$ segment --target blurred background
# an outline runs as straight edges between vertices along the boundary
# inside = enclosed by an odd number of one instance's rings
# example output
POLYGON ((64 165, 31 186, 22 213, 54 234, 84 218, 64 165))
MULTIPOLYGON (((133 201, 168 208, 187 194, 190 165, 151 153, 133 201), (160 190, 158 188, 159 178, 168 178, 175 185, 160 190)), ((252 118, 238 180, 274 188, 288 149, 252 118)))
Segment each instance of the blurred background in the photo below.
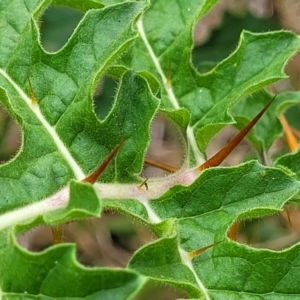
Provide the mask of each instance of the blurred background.
MULTIPOLYGON (((195 46, 192 54, 194 66, 201 72, 205 72, 232 53, 237 45, 240 33, 244 29, 256 32, 264 32, 284 28, 299 34, 300 28, 300 1, 294 0, 221 0, 210 13, 201 20, 196 27, 194 36, 195 46)), ((133 252, 145 244, 155 239, 154 234, 143 225, 116 213, 104 213, 102 218, 70 223, 65 226, 64 238, 66 242, 76 242, 78 246, 78 260, 86 266, 98 266, 125 267, 133 252)), ((288 208, 283 214, 257 220, 250 220, 242 221, 239 227, 237 240, 253 247, 275 249, 283 249, 299 241, 300 235, 300 216, 298 210, 288 208)), ((179 168, 184 160, 185 150, 181 141, 180 131, 164 115, 158 115, 152 126, 152 140, 146 157, 158 162, 163 162, 179 168)), ((48 52, 54 52, 60 49, 66 42, 83 15, 81 12, 66 7, 52 6, 46 10, 40 23, 42 45, 48 52)), ((5 110, 0 110, 0 159, 3 163, 16 155, 21 144, 20 128, 10 117, 5 110)), ((118 81, 113 78, 104 76, 98 84, 93 96, 97 115, 102 119, 107 115, 112 104, 118 81)), ((40 227, 19 237, 20 244, 31 251, 40 251, 50 246, 53 242, 50 227, 40 227)), ((273 85, 272 90, 276 92, 300 89, 300 53, 289 62, 286 68, 286 72, 290 77, 273 85)), ((186 296, 182 292, 173 288, 149 283, 141 295, 137 299, 175 299, 186 296)), ((207 155, 209 157, 224 146, 236 133, 236 129, 229 126, 225 128, 213 138, 208 148, 207 155)), ((251 155, 251 148, 245 140, 224 162, 224 165, 236 165, 251 155)), ((300 106, 294 106, 285 113, 289 123, 300 130, 300 106)), ((146 165, 141 177, 168 176, 168 171, 146 165)), ((284 136, 273 144, 270 155, 280 151, 289 151, 284 136)))

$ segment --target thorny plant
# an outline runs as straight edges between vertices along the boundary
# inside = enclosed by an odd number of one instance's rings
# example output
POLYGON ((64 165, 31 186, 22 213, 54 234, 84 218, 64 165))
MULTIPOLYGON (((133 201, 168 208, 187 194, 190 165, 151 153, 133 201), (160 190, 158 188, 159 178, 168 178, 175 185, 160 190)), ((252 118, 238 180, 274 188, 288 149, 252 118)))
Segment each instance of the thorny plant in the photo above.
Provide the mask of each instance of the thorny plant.
MULTIPOLYGON (((195 179, 203 170, 220 165, 226 157, 230 154, 262 116, 267 109, 271 104, 275 98, 274 96, 267 104, 246 127, 241 130, 238 135, 237 135, 215 155, 204 163, 195 168, 184 170, 184 172, 178 172, 179 177, 175 174, 173 184, 180 183, 184 185, 191 185, 195 179)), ((116 146, 96 169, 95 171, 81 181, 94 184, 105 170, 110 162, 115 156, 125 142, 125 139, 116 146)), ((59 243, 63 242, 63 228, 54 227, 52 230, 54 243, 59 243)), ((157 167, 163 168, 174 173, 176 168, 160 162, 152 161, 146 159, 145 162, 157 167)), ((143 191, 142 188, 145 187, 147 192, 149 190, 148 185, 148 177, 141 184, 135 187, 131 187, 132 191, 138 189, 143 191)), ((192 258, 208 247, 204 247, 203 249, 195 250, 188 253, 192 258)), ((36 104, 36 99, 32 90, 31 95, 32 104, 36 104)), ((230 231, 228 236, 232 237, 233 233, 230 231)), ((162 193, 166 191, 163 186, 162 193)), ((292 140, 288 135, 288 141, 292 140)), ((286 125, 286 132, 289 127, 286 125)), ((166 185, 166 189, 171 188, 166 185)), ((127 197, 124 191, 125 199, 127 197)), ((154 184, 153 188, 157 188, 154 184)), ((57 195, 58 199, 61 195, 57 195)))
POLYGON ((300 288, 295 279, 299 277, 299 244, 284 251, 257 250, 235 242, 235 236, 240 220, 261 217, 281 212, 287 202, 297 205, 299 197, 299 152, 281 156, 267 167, 253 160, 235 167, 217 167, 246 135, 261 162, 266 162, 266 154, 274 141, 283 131, 276 114, 280 116, 291 149, 295 151, 298 146, 295 135, 282 114, 287 107, 299 102, 299 92, 279 93, 276 97, 264 90, 266 86, 285 76, 282 70, 286 62, 300 47, 300 39, 291 32, 282 31, 259 34, 244 32, 235 52, 207 73, 201 74, 191 65, 192 33, 195 23, 218 1, 212 0, 174 1, 171 7, 167 1, 121 1, 117 5, 112 1, 55 1, 87 12, 62 50, 55 53, 46 53, 40 44, 37 22, 50 1, 44 0, 16 0, 0 2, 0 96, 3 104, 11 116, 15 118, 22 128, 22 146, 15 158, 2 165, 0 171, 1 202, 0 211, 0 298, 53 299, 132 299, 144 286, 147 281, 170 284, 183 290, 190 299, 229 299, 246 298, 279 299, 299 297, 300 288), (144 223, 156 234, 157 240, 145 245, 134 253, 125 269, 87 268, 76 262, 76 246, 63 243, 63 224, 83 218, 98 217, 107 210, 120 212, 144 223), (173 121, 182 133, 188 152, 180 169, 162 162, 144 158, 149 143, 151 122, 158 111, 173 121), (104 120, 99 120, 95 114, 91 95, 100 77, 105 74, 120 80, 113 106, 104 120), (19 246, 15 236, 42 224, 52 225, 55 245, 39 253, 32 253, 19 246), (204 159, 207 146, 214 135, 223 127, 234 122, 241 130, 226 146, 208 160, 204 159), (143 178, 139 175, 145 163, 166 169, 172 174, 162 178, 143 178))

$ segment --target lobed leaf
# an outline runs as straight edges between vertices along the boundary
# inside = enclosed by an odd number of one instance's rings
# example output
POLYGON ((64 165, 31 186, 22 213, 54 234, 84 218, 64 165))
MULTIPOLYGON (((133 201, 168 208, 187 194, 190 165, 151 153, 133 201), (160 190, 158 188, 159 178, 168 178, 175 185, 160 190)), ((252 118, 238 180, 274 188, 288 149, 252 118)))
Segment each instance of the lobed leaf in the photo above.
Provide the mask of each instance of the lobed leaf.
POLYGON ((286 174, 282 170, 264 167, 254 162, 250 162, 238 167, 226 168, 214 168, 204 171, 202 175, 189 187, 175 186, 158 199, 151 200, 150 204, 154 211, 162 220, 170 218, 174 218, 178 219, 178 229, 181 246, 187 251, 191 251, 202 248, 208 245, 224 240, 231 225, 238 218, 248 218, 261 216, 275 213, 281 210, 285 202, 291 199, 297 192, 299 188, 299 183, 286 174))
POLYGON ((197 289, 197 283, 193 274, 189 268, 182 263, 180 254, 177 248, 177 241, 176 237, 168 237, 154 242, 139 250, 133 257, 129 263, 128 267, 146 276, 151 279, 161 282, 171 284, 186 291, 192 297, 200 298, 202 293, 197 289), (164 250, 169 249, 169 252, 164 250))
POLYGON ((0 16, 2 37, 13 28, 15 32, 9 36, 12 42, 2 41, 4 46, 0 55, 0 87, 1 99, 11 115, 15 117, 22 127, 22 148, 15 158, 0 167, 0 184, 3 194, 1 198, 1 229, 9 228, 1 232, 1 261, 0 266, 1 296, 9 300, 21 297, 47 299, 53 298, 92 299, 107 298, 122 299, 132 298, 143 285, 145 281, 143 277, 129 270, 93 269, 84 268, 76 262, 74 246, 66 245, 52 248, 42 253, 36 254, 30 253, 19 247, 14 239, 12 226, 26 220, 28 224, 18 227, 19 232, 44 222, 53 223, 63 222, 85 216, 99 216, 101 209, 100 200, 91 185, 77 183, 93 171, 114 146, 127 136, 125 151, 120 153, 115 162, 103 176, 102 181, 136 181, 143 164, 143 157, 149 142, 149 127, 160 101, 153 96, 145 79, 129 71, 122 77, 114 105, 110 113, 104 121, 97 120, 93 109, 91 95, 99 77, 111 62, 135 37, 136 33, 132 28, 132 24, 145 7, 145 3, 129 2, 99 10, 90 10, 84 17, 68 42, 59 52, 52 54, 46 53, 38 42, 39 34, 35 21, 30 18, 44 9, 49 2, 25 0, 1 3, 0 16), (19 19, 9 20, 14 5, 27 6, 26 13, 19 19), (33 101, 29 85, 29 77, 37 103, 33 101), (42 214, 55 209, 55 213, 42 214), (70 185, 70 192, 66 186, 73 180, 70 185))
POLYGON ((238 219, 252 218, 277 213, 281 210, 285 202, 292 199, 299 192, 299 182, 291 178, 289 174, 280 169, 268 168, 252 161, 238 167, 226 168, 214 168, 206 170, 193 184, 187 187, 178 185, 171 188, 159 198, 148 202, 161 221, 176 218, 176 231, 178 236, 157 241, 140 249, 132 258, 129 267, 152 279, 169 282, 170 284, 184 288, 191 297, 196 297, 190 286, 185 286, 189 272, 185 271, 184 266, 189 266, 197 281, 189 279, 189 283, 198 289, 204 299, 218 299, 223 296, 233 300, 239 292, 247 299, 258 296, 262 299, 268 299, 269 294, 280 297, 282 293, 286 295, 299 293, 292 285, 285 289, 285 282, 292 282, 297 268, 298 251, 296 246, 283 252, 277 253, 271 251, 257 250, 228 241, 227 233, 231 225, 238 219), (200 252, 196 257, 189 258, 187 253, 200 252), (178 251, 174 250, 175 246, 170 247, 171 242, 177 244, 178 251), (281 268, 282 272, 276 272, 276 268, 281 268), (172 248, 174 252, 164 250, 172 248), (262 278, 270 278, 267 282, 262 278), (207 245, 211 248, 206 251, 207 245))
POLYGON ((300 151, 295 152, 297 153, 290 153, 280 157, 274 162, 274 165, 277 167, 282 167, 280 166, 286 167, 296 174, 298 181, 300 178, 300 151))
MULTIPOLYGON (((139 176, 150 138, 150 125, 159 108, 186 133, 186 139, 190 152, 186 159, 193 163, 199 163, 212 136, 224 126, 233 123, 235 118, 238 126, 258 112, 269 95, 261 92, 255 95, 255 106, 250 98, 234 106, 240 99, 285 76, 283 69, 286 62, 300 47, 299 38, 290 32, 282 31, 255 35, 244 30, 235 52, 207 74, 199 74, 191 64, 192 34, 195 23, 218 1, 214 0, 175 1, 171 3, 161 0, 151 1, 145 14, 146 1, 131 1, 105 0, 103 4, 90 0, 85 2, 57 0, 53 3, 71 5, 87 12, 64 47, 56 53, 45 53, 39 41, 39 31, 36 22, 51 1, 25 0, 5 0, 0 3, 0 95, 2 103, 22 127, 22 147, 17 156, 0 167, 0 258, 0 294, 6 299, 24 298, 29 299, 132 299, 149 279, 160 283, 173 285, 184 290, 191 298, 212 299, 236 299, 240 297, 247 299, 281 299, 285 297, 296 297, 300 292, 294 280, 299 277, 298 262, 299 245, 280 252, 253 249, 228 240, 227 233, 231 225, 239 219, 255 218, 280 212, 287 201, 296 200, 299 194, 298 168, 293 165, 295 156, 289 155, 278 160, 273 167, 265 167, 253 161, 233 168, 213 168, 200 173, 186 164, 179 172, 164 178, 148 180, 149 189, 143 189, 139 176), (55 224, 84 217, 99 216, 103 207, 107 209, 118 210, 147 224, 159 236, 158 240, 143 247, 134 254, 126 269, 86 268, 76 263, 75 247, 65 244, 52 247, 40 253, 29 253, 17 244, 15 234, 42 223, 55 224), (113 106, 104 120, 96 118, 92 102, 92 94, 99 79, 106 71, 121 78, 113 106), (82 182, 122 140, 124 144, 95 186, 82 182), (13 14, 16 8, 25 10, 19 19, 13 14), (132 28, 137 20, 137 32, 132 28)), ((290 104, 299 101, 297 92, 277 96, 277 103, 249 138, 256 148, 266 151, 281 131, 275 116, 290 104), (264 132, 266 125, 273 129, 264 132)))
MULTIPOLYGON (((16 299, 21 297, 28 299, 53 299, 57 298, 62 299, 97 299, 101 298, 126 299, 135 294, 140 287, 144 284, 145 280, 135 272, 128 270, 114 269, 116 270, 109 269, 85 268, 77 263, 75 257, 75 250, 74 246, 65 244, 55 248, 49 249, 41 253, 31 253, 19 247, 9 232, 7 234, 9 238, 6 245, 2 242, 0 248, 1 259, 0 272, 2 296, 5 299, 16 299)), ((5 239, 2 232, 1 239, 5 239)))
POLYGON ((148 144, 150 123, 159 103, 152 95, 145 80, 140 77, 130 73, 125 74, 121 82, 114 106, 106 119, 101 122, 95 116, 91 101, 90 88, 109 62, 135 35, 131 27, 134 19, 143 10, 143 3, 127 3, 111 8, 89 11, 81 22, 66 46, 60 52, 53 54, 45 53, 38 43, 38 33, 35 24, 28 19, 24 26, 24 34, 16 45, 6 68, 1 70, 0 84, 6 90, 1 92, 4 104, 22 125, 23 135, 22 148, 17 158, 2 166, 0 184, 5 196, 2 200, 1 211, 4 212, 15 207, 33 202, 52 194, 63 187, 73 178, 82 179, 94 169, 116 144, 125 137, 129 138, 124 145, 125 154, 119 153, 116 166, 111 165, 102 180, 134 181, 142 166, 144 153, 148 144), (27 95, 29 75, 38 105, 33 104, 27 95), (104 34, 108 25, 110 29, 110 36, 104 34))
MULTIPOLYGON (((300 47, 299 38, 290 32, 282 31, 256 34, 245 31, 241 34, 239 45, 233 54, 218 65, 207 74, 198 74, 191 64, 191 52, 193 43, 191 34, 197 18, 204 13, 206 6, 212 5, 215 1, 191 1, 183 3, 177 0, 171 7, 167 2, 158 0, 153 3, 148 11, 144 14, 143 19, 137 26, 141 36, 120 63, 138 71, 151 71, 161 83, 162 91, 162 103, 164 108, 171 110, 185 108, 191 113, 190 128, 188 132, 188 139, 192 146, 196 142, 202 153, 211 139, 223 126, 234 123, 232 116, 229 113, 229 109, 235 105, 243 96, 258 90, 271 83, 286 77, 282 70, 287 61, 300 47), (176 18, 178 22, 171 22, 171 18, 176 18)), ((198 161, 201 161, 201 154, 194 145, 192 152, 198 161)))
POLYGON ((244 245, 239 245, 233 242, 227 242, 216 246, 195 259, 193 263, 195 270, 201 277, 203 283, 206 287, 212 299, 238 299, 297 299, 300 293, 299 288, 296 283, 296 278, 299 271, 299 245, 281 252, 274 252, 267 250, 259 250, 251 249, 244 245), (206 272, 203 272, 204 268, 206 272))

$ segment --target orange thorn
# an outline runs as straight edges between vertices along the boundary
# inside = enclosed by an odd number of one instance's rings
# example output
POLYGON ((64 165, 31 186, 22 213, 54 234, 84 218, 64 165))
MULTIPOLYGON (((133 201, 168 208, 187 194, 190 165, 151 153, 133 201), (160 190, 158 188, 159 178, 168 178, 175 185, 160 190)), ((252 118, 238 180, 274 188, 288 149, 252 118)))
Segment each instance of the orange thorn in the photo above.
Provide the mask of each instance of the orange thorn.
POLYGON ((30 94, 31 102, 33 105, 37 104, 37 100, 34 93, 31 82, 30 78, 28 77, 29 86, 30 90, 30 94))
POLYGON ((223 161, 235 148, 242 140, 254 126, 262 116, 271 104, 275 98, 277 96, 274 96, 260 112, 242 129, 235 137, 216 154, 214 156, 198 167, 198 170, 201 171, 208 168, 213 167, 220 165, 223 161))
POLYGON ((227 234, 227 237, 232 240, 235 241, 237 241, 237 237, 240 223, 240 221, 236 221, 230 228, 227 234))
POLYGON ((165 163, 159 162, 156 161, 148 158, 145 158, 144 161, 146 164, 162 169, 171 173, 174 173, 178 171, 178 168, 165 163))
POLYGON ((283 127, 287 142, 289 147, 292 152, 295 152, 298 148, 298 142, 293 133, 292 130, 285 117, 284 114, 281 114, 280 116, 280 120, 283 127))
POLYGON ((144 185, 146 188, 147 191, 148 189, 148 183, 147 185, 148 178, 146 178, 138 187, 140 190, 144 185))
POLYGON ((53 240, 54 244, 59 244, 63 243, 63 226, 59 225, 57 226, 52 226, 51 229, 53 237, 53 240))
POLYGON ((96 182, 97 180, 103 173, 111 161, 117 153, 122 146, 126 139, 123 139, 109 154, 95 171, 84 179, 83 178, 82 182, 87 182, 92 184, 96 182))
POLYGON ((222 242, 221 241, 216 243, 215 243, 204 247, 190 252, 188 252, 188 254, 190 258, 191 259, 192 259, 198 255, 202 253, 208 249, 213 247, 218 244, 222 242))

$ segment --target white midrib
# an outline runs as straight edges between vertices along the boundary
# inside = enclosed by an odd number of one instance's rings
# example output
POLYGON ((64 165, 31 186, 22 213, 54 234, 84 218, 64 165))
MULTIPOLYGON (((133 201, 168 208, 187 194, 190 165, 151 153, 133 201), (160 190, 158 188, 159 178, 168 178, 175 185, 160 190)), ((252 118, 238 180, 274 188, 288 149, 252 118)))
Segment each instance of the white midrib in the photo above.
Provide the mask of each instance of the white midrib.
MULTIPOLYGON (((137 23, 137 27, 140 35, 158 72, 160 75, 166 91, 169 97, 169 99, 175 109, 179 109, 180 107, 173 90, 171 85, 168 81, 161 67, 159 60, 155 54, 148 40, 143 27, 142 18, 140 18, 137 23)), ((192 272, 195 278, 199 288, 203 293, 206 300, 209 300, 210 298, 207 291, 205 287, 196 273, 192 264, 191 260, 186 252, 179 248, 179 250, 182 259, 182 263, 186 265, 192 272)), ((201 152, 199 151, 192 127, 188 124, 187 133, 187 138, 190 146, 195 158, 197 164, 199 165, 204 162, 204 158, 201 152)), ((151 210, 151 216, 154 220, 156 219, 154 216, 155 214, 153 210, 151 210)), ((147 205, 146 209, 149 210, 149 205, 147 205)), ((158 220, 160 218, 157 216, 158 220)))
MULTIPOLYGON (((164 73, 160 64, 159 60, 153 50, 148 40, 145 32, 143 27, 142 18, 140 18, 137 23, 137 26, 140 36, 142 39, 154 64, 157 71, 161 77, 162 82, 167 93, 170 101, 174 108, 176 109, 180 109, 180 106, 178 101, 175 95, 171 84, 168 80, 164 73)), ((193 128, 189 125, 188 124, 187 133, 187 138, 190 146, 195 158, 197 165, 199 165, 203 163, 204 162, 204 158, 203 154, 199 151, 193 130, 193 128)))
POLYGON ((24 101, 32 112, 42 125, 47 131, 53 140, 56 145, 58 150, 68 163, 74 174, 77 180, 83 180, 86 176, 80 167, 72 156, 69 151, 56 132, 55 127, 51 126, 45 118, 43 114, 42 114, 38 105, 31 102, 31 100, 10 76, 2 69, 0 69, 0 73, 14 88, 19 95, 24 101))
POLYGON ((199 278, 193 266, 190 258, 189 257, 188 253, 182 249, 179 248, 179 252, 181 257, 182 262, 188 267, 193 274, 195 278, 197 283, 204 295, 206 300, 210 300, 210 298, 208 294, 207 290, 199 278))

